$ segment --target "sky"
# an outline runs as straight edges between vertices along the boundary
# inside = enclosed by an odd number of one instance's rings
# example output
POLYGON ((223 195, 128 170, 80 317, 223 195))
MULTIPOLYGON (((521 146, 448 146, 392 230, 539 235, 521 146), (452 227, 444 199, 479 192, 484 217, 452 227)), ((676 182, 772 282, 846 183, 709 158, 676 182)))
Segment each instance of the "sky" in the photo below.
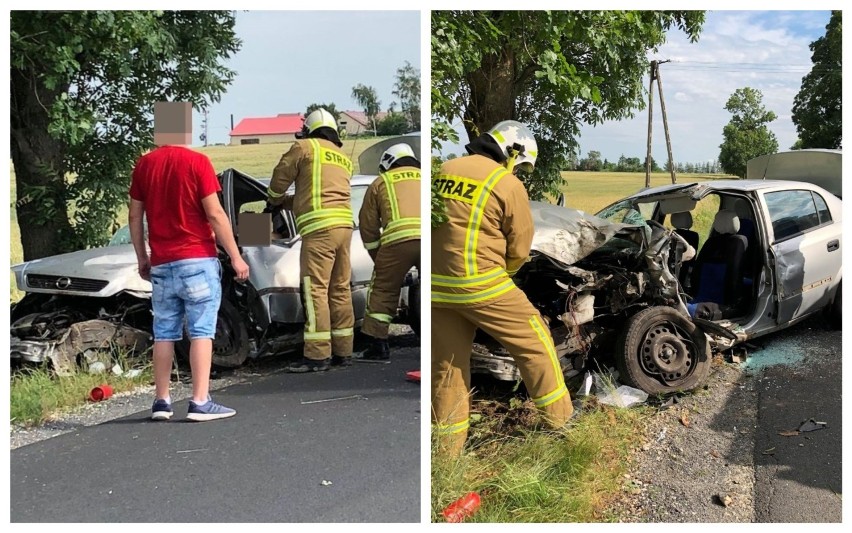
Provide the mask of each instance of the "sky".
MULTIPOLYGON (((209 144, 229 143, 230 115, 234 114, 234 126, 243 118, 272 116, 282 113, 303 112, 310 103, 335 103, 337 110, 359 110, 351 95, 352 87, 359 83, 376 88, 383 111, 394 99, 392 93, 396 70, 408 61, 416 68, 420 68, 420 15, 418 11, 377 11, 321 12, 239 11, 236 15, 235 33, 243 42, 242 48, 226 64, 238 73, 219 103, 212 104, 208 111, 209 144)), ((193 145, 200 145, 201 114, 193 112, 193 145)))
MULTIPOLYGON (((667 33, 667 42, 655 53, 649 53, 649 59, 672 60, 660 67, 674 161, 695 163, 714 160, 718 157, 723 128, 732 116, 724 109, 726 101, 736 89, 749 86, 763 92, 763 105, 779 117, 768 126, 778 139, 780 152, 789 149, 798 138, 791 118, 793 100, 812 64, 809 44, 825 34, 825 28, 830 18, 830 11, 709 11, 698 42, 691 44, 683 32, 672 30, 667 33)), ((645 158, 647 139, 648 109, 639 112, 633 119, 581 127, 580 148, 582 158, 592 150, 600 151, 603 159, 616 162, 620 156, 645 158)), ((652 156, 662 166, 667 156, 659 93, 654 85, 652 156)), ((649 86, 647 74, 643 86, 649 86)))

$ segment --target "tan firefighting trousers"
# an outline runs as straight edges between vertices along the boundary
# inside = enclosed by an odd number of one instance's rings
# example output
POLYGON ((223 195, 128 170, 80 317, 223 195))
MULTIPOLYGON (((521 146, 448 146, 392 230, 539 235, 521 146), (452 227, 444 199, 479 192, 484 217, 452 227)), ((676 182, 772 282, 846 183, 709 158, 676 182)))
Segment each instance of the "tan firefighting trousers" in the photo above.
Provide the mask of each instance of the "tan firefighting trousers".
POLYGON ((309 359, 319 360, 329 358, 332 354, 343 357, 351 356, 353 348, 354 330, 354 318, 350 282, 351 277, 350 252, 352 228, 339 227, 312 233, 303 237, 300 259, 300 268, 306 320, 304 334, 304 356, 309 359))
POLYGON ((508 350, 518 366, 524 383, 536 406, 543 410, 545 420, 551 427, 562 427, 571 416, 573 409, 548 327, 521 290, 515 288, 481 306, 432 307, 432 415, 441 451, 452 454, 460 453, 468 434, 470 401, 470 358, 476 329, 480 328, 499 342, 508 350))
POLYGON ((395 315, 399 301, 401 287, 408 271, 415 265, 420 270, 420 239, 415 239, 381 246, 377 253, 373 274, 367 300, 367 313, 361 330, 366 334, 379 339, 387 339, 389 326, 395 315))

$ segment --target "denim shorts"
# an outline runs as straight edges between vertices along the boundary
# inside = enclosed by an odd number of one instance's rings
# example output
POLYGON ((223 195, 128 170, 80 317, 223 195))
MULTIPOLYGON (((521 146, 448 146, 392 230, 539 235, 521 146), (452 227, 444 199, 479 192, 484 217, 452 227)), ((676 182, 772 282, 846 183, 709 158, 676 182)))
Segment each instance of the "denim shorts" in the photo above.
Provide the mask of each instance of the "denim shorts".
POLYGON ((221 267, 217 258, 202 258, 176 261, 152 267, 151 271, 154 341, 178 341, 183 338, 184 323, 191 339, 214 338, 221 297, 221 267))

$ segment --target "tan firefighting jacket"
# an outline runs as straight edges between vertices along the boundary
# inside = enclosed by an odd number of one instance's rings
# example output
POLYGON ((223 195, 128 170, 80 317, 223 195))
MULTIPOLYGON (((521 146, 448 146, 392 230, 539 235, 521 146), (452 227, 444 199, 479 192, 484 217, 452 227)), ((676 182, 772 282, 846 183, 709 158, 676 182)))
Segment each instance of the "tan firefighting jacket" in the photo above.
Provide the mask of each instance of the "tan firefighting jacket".
POLYGON ((403 166, 381 174, 367 189, 359 215, 359 229, 365 248, 369 251, 376 250, 381 246, 420 238, 420 192, 421 174, 420 169, 410 166, 403 166))
POLYGON ((330 140, 312 139, 297 140, 288 152, 284 154, 274 170, 267 193, 269 204, 278 205, 284 203, 286 190, 295 182, 295 196, 293 200, 293 211, 296 218, 297 229, 302 236, 321 230, 337 227, 354 227, 354 220, 350 203, 351 189, 350 182, 353 169, 352 163, 330 140))
POLYGON ((432 230, 432 287, 431 300, 434 306, 475 305, 486 305, 488 301, 512 290, 515 286, 511 278, 527 259, 530 251, 534 230, 527 192, 520 180, 499 164, 484 156, 472 155, 450 160, 443 164, 440 174, 432 179, 445 203, 449 220, 432 230))

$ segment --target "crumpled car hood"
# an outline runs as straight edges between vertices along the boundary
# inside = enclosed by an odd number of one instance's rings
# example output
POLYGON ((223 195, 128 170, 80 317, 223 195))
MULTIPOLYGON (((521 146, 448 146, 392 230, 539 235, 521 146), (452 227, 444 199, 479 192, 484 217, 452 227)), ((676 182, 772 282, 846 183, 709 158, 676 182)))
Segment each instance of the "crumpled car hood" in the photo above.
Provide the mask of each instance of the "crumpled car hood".
POLYGON ((128 244, 83 250, 39 259, 16 265, 11 268, 15 274, 18 286, 21 290, 88 296, 110 296, 124 290, 151 293, 151 283, 139 277, 137 261, 133 245, 128 244), (24 288, 23 279, 26 274, 73 277, 110 281, 108 285, 98 292, 81 292, 24 288))
POLYGON ((535 229, 532 250, 537 251, 565 265, 572 265, 589 255, 615 236, 619 235, 636 240, 638 234, 645 233, 642 226, 611 222, 582 211, 540 202, 530 202, 535 229))

